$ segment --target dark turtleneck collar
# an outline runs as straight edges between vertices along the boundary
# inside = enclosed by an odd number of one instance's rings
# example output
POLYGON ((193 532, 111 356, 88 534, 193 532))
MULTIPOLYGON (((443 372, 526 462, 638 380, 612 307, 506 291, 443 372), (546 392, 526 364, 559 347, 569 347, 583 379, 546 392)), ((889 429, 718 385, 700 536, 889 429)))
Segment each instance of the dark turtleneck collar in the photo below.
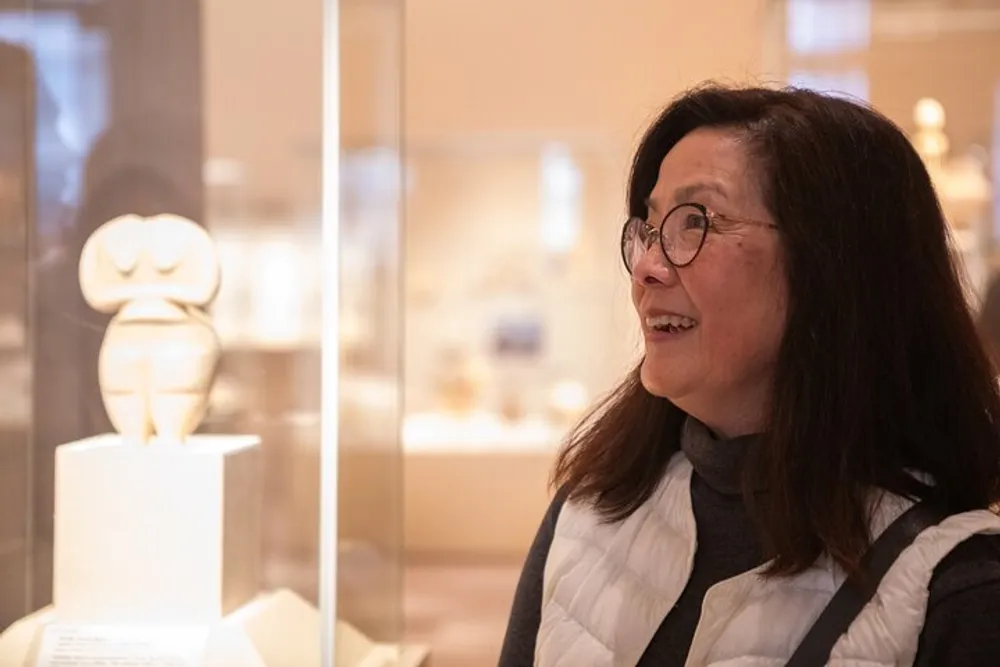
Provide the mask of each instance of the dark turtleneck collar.
POLYGON ((729 439, 717 439, 705 425, 691 417, 687 417, 682 427, 680 441, 681 449, 693 466, 695 473, 707 483, 713 490, 726 495, 740 495, 743 489, 743 470, 749 454, 760 441, 760 435, 747 435, 729 439))

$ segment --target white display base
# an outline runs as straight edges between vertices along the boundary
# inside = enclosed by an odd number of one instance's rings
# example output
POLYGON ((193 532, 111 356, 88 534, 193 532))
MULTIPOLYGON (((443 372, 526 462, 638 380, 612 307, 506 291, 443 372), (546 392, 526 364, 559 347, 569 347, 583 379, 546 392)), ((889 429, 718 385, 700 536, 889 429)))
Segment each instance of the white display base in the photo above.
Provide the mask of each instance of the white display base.
MULTIPOLYGON (((185 444, 124 445, 117 435, 105 435, 61 446, 56 449, 54 605, 20 620, 0 636, 0 667, 321 667, 322 628, 318 610, 287 589, 259 595, 262 485, 259 437, 253 436, 194 436, 185 444)), ((422 667, 428 650, 373 643, 345 622, 337 622, 335 667, 422 667)))
MULTIPOLYGON (((89 667, 95 665, 122 667, 321 667, 320 617, 317 610, 289 590, 281 590, 259 597, 216 623, 177 625, 88 625, 63 622, 53 608, 46 608, 17 622, 0 636, 0 667, 89 667)), ((404 647, 373 643, 348 624, 337 622, 335 667, 427 667, 428 651, 422 647, 404 647)))
POLYGON ((137 624, 214 623, 257 596, 261 579, 261 499, 262 495, 261 444, 258 436, 213 435, 193 436, 185 443, 137 445, 125 443, 114 433, 63 445, 56 448, 53 601, 63 622, 115 623, 126 617, 137 624))

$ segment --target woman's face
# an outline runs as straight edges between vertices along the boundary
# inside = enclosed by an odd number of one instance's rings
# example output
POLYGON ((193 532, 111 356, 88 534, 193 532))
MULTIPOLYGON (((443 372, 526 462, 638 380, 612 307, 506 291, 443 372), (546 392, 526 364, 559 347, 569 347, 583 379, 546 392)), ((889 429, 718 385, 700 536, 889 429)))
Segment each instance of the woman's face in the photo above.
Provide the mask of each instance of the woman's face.
POLYGON ((726 130, 705 128, 692 132, 675 145, 661 163, 657 182, 649 198, 648 222, 657 228, 668 211, 681 203, 698 203, 717 215, 694 262, 678 269, 668 263, 658 243, 654 243, 635 265, 632 275, 632 298, 644 334, 645 356, 641 370, 641 382, 650 393, 667 399, 708 426, 722 438, 757 432, 762 428, 771 388, 773 370, 785 325, 787 295, 778 230, 766 226, 774 222, 763 203, 750 159, 738 135, 726 130), (685 318, 669 320, 684 326, 661 330, 666 316, 685 318))

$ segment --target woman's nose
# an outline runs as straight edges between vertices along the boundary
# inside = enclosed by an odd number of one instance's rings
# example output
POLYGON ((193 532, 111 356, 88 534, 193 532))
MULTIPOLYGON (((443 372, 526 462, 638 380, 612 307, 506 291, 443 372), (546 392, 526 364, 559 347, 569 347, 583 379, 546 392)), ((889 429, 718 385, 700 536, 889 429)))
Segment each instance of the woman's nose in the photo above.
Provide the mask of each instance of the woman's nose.
POLYGON ((650 248, 642 255, 633 267, 632 278, 635 283, 648 286, 658 284, 668 285, 676 283, 677 277, 675 268, 666 259, 657 244, 652 244, 650 248))

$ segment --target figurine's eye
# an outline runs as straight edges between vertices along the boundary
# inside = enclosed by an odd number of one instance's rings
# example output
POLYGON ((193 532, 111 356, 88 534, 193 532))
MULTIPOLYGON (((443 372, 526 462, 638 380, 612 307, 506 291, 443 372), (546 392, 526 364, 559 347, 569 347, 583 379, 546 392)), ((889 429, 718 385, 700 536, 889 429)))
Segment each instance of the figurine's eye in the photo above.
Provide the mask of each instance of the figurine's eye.
POLYGON ((131 275, 137 267, 143 244, 142 239, 127 226, 123 226, 109 231, 103 238, 100 247, 104 254, 119 273, 126 276, 131 275))

